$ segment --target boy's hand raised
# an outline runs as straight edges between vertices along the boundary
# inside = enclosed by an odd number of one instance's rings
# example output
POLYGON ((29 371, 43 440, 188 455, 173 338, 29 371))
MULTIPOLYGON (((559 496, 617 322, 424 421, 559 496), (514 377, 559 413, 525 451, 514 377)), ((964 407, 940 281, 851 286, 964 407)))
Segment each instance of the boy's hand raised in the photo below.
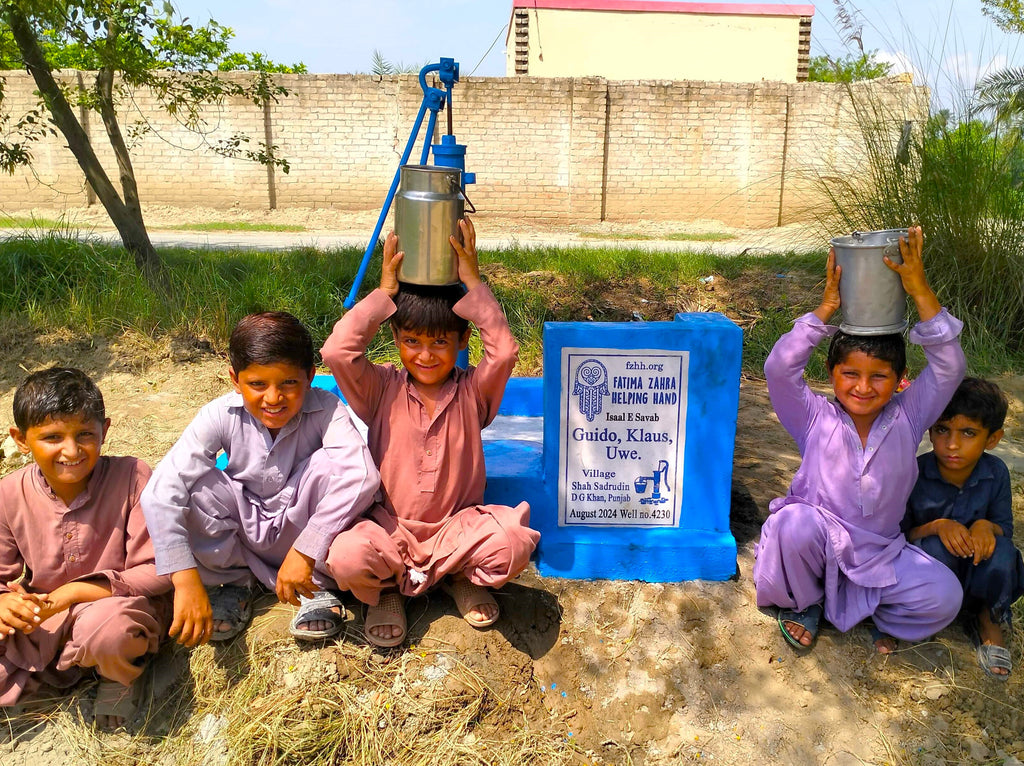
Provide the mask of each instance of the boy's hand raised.
POLYGON ((826 266, 826 282, 822 301, 818 308, 813 312, 821 321, 827 323, 841 304, 839 285, 842 269, 836 263, 834 249, 830 248, 826 266))
POLYGON ((478 258, 476 247, 476 239, 475 228, 468 216, 459 221, 459 226, 463 242, 459 242, 455 236, 450 236, 450 242, 458 257, 458 271, 460 280, 465 284, 468 290, 472 290, 482 282, 480 276, 478 258))
POLYGON ((941 306, 926 279, 923 261, 923 242, 924 236, 920 226, 913 226, 908 229, 907 235, 899 239, 899 248, 904 263, 898 265, 886 256, 882 257, 888 267, 899 274, 905 291, 915 302, 920 319, 925 322, 940 312, 941 306))
POLYGON ((405 253, 397 250, 398 244, 398 236, 392 231, 387 235, 384 245, 380 289, 393 298, 399 290, 399 284, 397 272, 405 253))

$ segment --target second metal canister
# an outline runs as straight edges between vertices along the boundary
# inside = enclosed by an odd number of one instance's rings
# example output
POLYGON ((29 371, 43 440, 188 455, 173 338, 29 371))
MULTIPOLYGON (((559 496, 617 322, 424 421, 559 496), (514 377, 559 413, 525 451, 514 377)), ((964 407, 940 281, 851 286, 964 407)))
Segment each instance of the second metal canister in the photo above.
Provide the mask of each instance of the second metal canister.
POLYGON ((843 320, 839 327, 842 331, 852 335, 877 335, 903 332, 907 325, 906 313, 907 309, 906 296, 900 276, 884 263, 883 257, 888 256, 894 263, 903 263, 898 244, 900 237, 908 235, 905 228, 868 232, 854 232, 850 235, 832 239, 830 243, 835 251, 837 265, 842 268, 839 287, 843 320))
POLYGON ((399 241, 398 248, 405 253, 398 274, 399 281, 421 285, 446 285, 459 283, 457 256, 449 241, 450 234, 462 239, 458 224, 464 215, 465 199, 461 192, 461 171, 456 168, 416 165, 405 165, 400 168, 400 186, 395 198, 395 231, 399 241))

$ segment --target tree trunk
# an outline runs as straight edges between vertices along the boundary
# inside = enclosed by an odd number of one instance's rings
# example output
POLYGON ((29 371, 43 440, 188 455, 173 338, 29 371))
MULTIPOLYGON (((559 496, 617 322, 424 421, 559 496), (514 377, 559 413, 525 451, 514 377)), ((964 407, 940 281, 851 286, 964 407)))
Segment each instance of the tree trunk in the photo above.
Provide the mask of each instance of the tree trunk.
MULTIPOLYGON (((35 82, 56 126, 66 138, 70 149, 118 232, 126 249, 133 254, 136 265, 154 288, 166 287, 166 280, 159 257, 149 238, 138 204, 125 205, 92 148, 89 138, 53 76, 30 23, 20 9, 8 4, 3 15, 17 44, 25 65, 35 82)), ((134 177, 130 181, 134 189, 134 177)))

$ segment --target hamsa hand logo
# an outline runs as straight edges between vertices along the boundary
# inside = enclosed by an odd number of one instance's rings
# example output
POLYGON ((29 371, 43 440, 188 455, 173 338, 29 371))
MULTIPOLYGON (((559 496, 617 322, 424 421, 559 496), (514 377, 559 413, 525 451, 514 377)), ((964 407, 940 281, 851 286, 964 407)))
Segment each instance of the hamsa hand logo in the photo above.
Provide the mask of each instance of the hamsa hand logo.
POLYGON ((608 370, 599 360, 591 358, 582 362, 577 369, 572 394, 578 397, 578 404, 579 412, 585 416, 588 421, 593 421, 603 408, 603 398, 609 394, 608 379, 608 370))

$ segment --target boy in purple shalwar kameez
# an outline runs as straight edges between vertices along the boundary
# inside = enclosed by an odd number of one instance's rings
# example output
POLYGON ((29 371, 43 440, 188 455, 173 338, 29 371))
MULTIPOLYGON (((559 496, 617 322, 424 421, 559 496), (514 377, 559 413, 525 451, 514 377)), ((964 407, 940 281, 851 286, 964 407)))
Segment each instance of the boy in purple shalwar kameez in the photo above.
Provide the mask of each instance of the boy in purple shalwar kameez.
POLYGON ((265 312, 244 317, 233 330, 229 343, 230 375, 235 391, 206 404, 157 467, 141 499, 154 544, 157 572, 170 575, 174 584, 174 619, 169 633, 185 646, 229 639, 243 630, 252 614, 250 586, 254 577, 276 593, 281 601, 300 607, 289 630, 299 641, 332 637, 343 629, 341 601, 329 590, 337 586, 330 574, 334 539, 368 508, 379 488, 379 475, 368 450, 337 395, 311 386, 315 370, 311 336, 295 317, 284 312, 265 312), (215 467, 219 451, 225 450, 229 461, 223 471, 215 467))
POLYGON ((911 330, 910 340, 922 346, 929 363, 908 390, 893 395, 905 369, 905 348, 901 336, 848 336, 825 324, 839 307, 840 269, 830 251, 823 302, 816 310, 797 319, 793 329, 778 341, 764 365, 768 388, 777 415, 796 442, 803 460, 786 497, 773 500, 755 551, 754 579, 759 607, 779 607, 779 622, 784 638, 802 649, 813 644, 821 614, 843 632, 872 617, 876 649, 885 654, 894 648, 894 638, 917 641, 936 633, 956 617, 963 597, 960 585, 949 569, 906 542, 900 526, 917 473, 916 449, 924 432, 940 414, 965 373, 965 361, 958 339, 962 324, 942 308, 926 280, 921 256, 924 238, 919 227, 912 227, 900 242, 903 264, 885 263, 900 275, 905 291, 913 298, 921 321, 911 330), (803 379, 803 370, 817 343, 835 333, 827 362, 835 400, 813 393, 803 379))

